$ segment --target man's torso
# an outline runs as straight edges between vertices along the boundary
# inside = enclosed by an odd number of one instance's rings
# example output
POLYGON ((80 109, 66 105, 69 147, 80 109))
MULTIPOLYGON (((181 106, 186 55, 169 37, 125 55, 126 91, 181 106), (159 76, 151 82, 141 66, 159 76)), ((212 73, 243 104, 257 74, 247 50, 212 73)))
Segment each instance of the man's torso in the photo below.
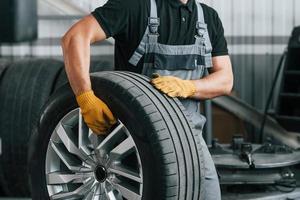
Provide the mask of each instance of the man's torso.
MULTIPOLYGON (((148 18, 150 14, 150 0, 111 0, 105 5, 95 10, 93 14, 99 22, 108 36, 112 36, 116 39, 115 48, 115 62, 116 70, 125 70, 140 73, 142 69, 143 58, 137 67, 131 65, 127 62, 139 44, 145 32, 148 22, 148 18), (120 16, 111 16, 114 9, 118 10, 117 6, 124 8, 119 10, 120 16), (103 21, 107 21, 104 24, 103 21), (108 24, 114 24, 113 26, 108 24)), ((157 0, 157 5, 158 15, 160 19, 159 34, 158 42, 163 44, 174 45, 185 45, 194 44, 195 40, 197 15, 197 8, 194 0, 189 0, 187 4, 183 4, 177 0, 157 0)), ((219 41, 220 33, 220 28, 223 32, 223 28, 216 11, 202 3, 205 21, 208 25, 208 30, 213 48, 212 56, 227 54, 227 45, 223 34, 221 38, 224 41, 219 41), (217 42, 221 44, 214 44, 217 42)))

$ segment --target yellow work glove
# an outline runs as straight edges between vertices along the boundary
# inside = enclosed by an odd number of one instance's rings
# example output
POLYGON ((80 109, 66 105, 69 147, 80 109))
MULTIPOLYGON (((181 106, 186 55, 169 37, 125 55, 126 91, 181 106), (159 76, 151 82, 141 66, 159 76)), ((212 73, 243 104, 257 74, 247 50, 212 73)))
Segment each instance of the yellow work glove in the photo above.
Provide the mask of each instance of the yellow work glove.
POLYGON ((112 125, 116 123, 116 120, 107 105, 97 97, 95 95, 93 91, 89 91, 81 94, 76 97, 77 102, 81 109, 81 113, 85 122, 87 125, 95 134, 100 135, 106 134, 106 132, 112 125))
POLYGON ((161 76, 157 74, 154 74, 155 79, 154 77, 151 81, 151 82, 157 89, 171 97, 175 97, 186 98, 193 96, 196 92, 196 87, 194 83, 190 80, 183 80, 179 78, 172 76, 161 76))

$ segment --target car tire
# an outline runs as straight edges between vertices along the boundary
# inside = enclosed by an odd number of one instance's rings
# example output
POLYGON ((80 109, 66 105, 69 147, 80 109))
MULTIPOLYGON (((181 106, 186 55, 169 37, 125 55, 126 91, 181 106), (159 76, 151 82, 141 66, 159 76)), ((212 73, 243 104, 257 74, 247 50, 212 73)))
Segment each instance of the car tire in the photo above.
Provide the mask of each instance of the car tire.
POLYGON ((0 108, 1 112, 0 117, 0 136, 2 139, 2 154, 0 158, 0 182, 4 191, 7 196, 21 197, 30 196, 28 182, 27 159, 28 143, 32 130, 34 124, 37 123, 39 111, 52 92, 54 83, 62 66, 62 62, 44 59, 35 60, 24 60, 12 63, 10 65, 6 70, 0 82, 0 108))
MULTIPOLYGON (((93 173, 83 184, 83 179, 74 178, 74 172, 69 168, 71 163, 82 164, 90 158, 94 158, 97 154, 95 150, 106 145, 116 133, 116 127, 113 128, 111 133, 104 139, 89 132, 88 137, 93 136, 98 138, 89 142, 100 141, 86 160, 70 162, 65 160, 74 159, 78 155, 78 149, 82 149, 78 142, 84 139, 74 139, 74 135, 82 138, 83 131, 80 132, 80 113, 75 98, 69 85, 64 85, 51 97, 42 110, 40 120, 31 137, 28 161, 33 200, 56 198, 65 199, 77 198, 82 199, 102 199, 101 195, 111 195, 108 191, 116 191, 113 195, 122 195, 118 199, 128 199, 158 200, 162 199, 175 200, 200 200, 201 182, 203 175, 203 156, 200 143, 200 133, 194 129, 184 108, 178 99, 169 98, 158 91, 149 83, 149 79, 143 76, 126 72, 100 72, 91 74, 91 79, 94 92, 99 97, 107 104, 120 123, 116 126, 124 125, 129 134, 125 137, 131 138, 135 146, 135 154, 139 159, 132 159, 141 161, 139 165, 130 162, 133 166, 140 166, 139 171, 141 177, 138 180, 142 182, 137 184, 137 179, 127 175, 117 173, 112 180, 105 179, 103 183, 97 179, 96 167, 90 168, 93 173), (98 194, 94 184, 89 187, 85 187, 85 194, 81 191, 86 181, 92 179, 99 189, 98 194), (58 129, 66 126, 70 127, 66 129, 58 129), (51 167, 55 171, 48 171, 51 167), (70 129, 75 132, 70 134, 70 129), (70 148, 73 152, 68 153, 70 148), (75 113, 71 117, 70 113, 75 113)), ((112 150, 109 155, 101 156, 113 160, 113 156, 123 143, 113 142, 108 145, 112 150), (116 144, 116 147, 111 147, 116 144)), ((128 165, 127 161, 122 160, 122 164, 128 165)), ((77 169, 85 169, 87 164, 77 169)))
MULTIPOLYGON (((90 73, 96 72, 107 71, 112 71, 113 69, 113 64, 111 62, 107 61, 94 60, 90 62, 90 73)), ((68 82, 68 80, 67 75, 65 70, 63 69, 60 73, 55 84, 55 86, 54 90, 56 90, 68 82)))
MULTIPOLYGON (((0 63, 0 82, 1 80, 1 79, 5 71, 8 66, 8 62, 5 60, 1 60, 0 63)), ((0 186, 0 196, 3 196, 1 197, 5 196, 5 194, 3 190, 1 184, 0 186)), ((0 174, 0 179, 3 179, 3 177, 1 173, 0 174)), ((2 150, 1 148, 0 152, 2 151, 2 150)), ((0 153, 0 157, 1 157, 1 153, 0 153)))
POLYGON ((5 60, 0 60, 0 81, 1 79, 1 78, 3 75, 9 64, 9 61, 5 60))

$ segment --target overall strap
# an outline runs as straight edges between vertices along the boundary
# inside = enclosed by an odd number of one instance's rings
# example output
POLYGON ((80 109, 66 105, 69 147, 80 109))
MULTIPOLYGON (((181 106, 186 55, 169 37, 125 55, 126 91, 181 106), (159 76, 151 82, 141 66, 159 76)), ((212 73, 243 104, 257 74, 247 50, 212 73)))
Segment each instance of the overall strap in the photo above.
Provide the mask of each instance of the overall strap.
POLYGON ((157 7, 156 0, 150 0, 150 16, 148 19, 148 24, 144 35, 138 47, 132 56, 129 61, 132 65, 137 66, 138 62, 140 61, 142 57, 145 53, 146 49, 146 44, 149 43, 157 43, 158 37, 159 36, 158 32, 158 28, 160 24, 160 20, 158 17, 157 11, 157 7))
POLYGON ((204 41, 206 48, 206 53, 208 53, 211 51, 212 47, 211 42, 209 36, 207 25, 205 22, 203 10, 201 3, 197 0, 196 1, 198 16, 198 20, 196 24, 197 35, 196 36, 196 44, 201 45, 202 41, 204 41))
POLYGON ((203 9, 200 2, 201 1, 195 0, 195 2, 197 6, 197 10, 198 16, 197 15, 198 19, 198 22, 205 24, 204 16, 203 9))
POLYGON ((158 37, 159 36, 158 32, 158 28, 160 24, 160 19, 158 17, 157 11, 157 7, 156 0, 151 0, 151 7, 150 16, 148 20, 148 28, 149 26, 148 39, 149 39, 148 42, 151 43, 157 43, 158 37))
POLYGON ((153 18, 157 18, 158 16, 157 11, 157 7, 156 0, 150 0, 150 17, 153 18))

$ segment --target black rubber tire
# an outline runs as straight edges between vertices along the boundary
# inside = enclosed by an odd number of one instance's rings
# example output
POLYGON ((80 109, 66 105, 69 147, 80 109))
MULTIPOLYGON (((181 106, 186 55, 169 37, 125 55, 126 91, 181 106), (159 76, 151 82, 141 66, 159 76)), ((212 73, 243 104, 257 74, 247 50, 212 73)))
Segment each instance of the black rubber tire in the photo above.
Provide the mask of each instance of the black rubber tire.
MULTIPOLYGON (((0 63, 0 80, 1 82, 1 78, 3 77, 3 75, 9 64, 9 62, 5 60, 2 60, 1 58, 0 63)), ((0 195, 1 197, 5 196, 5 194, 3 190, 1 184, 0 187, 0 195)), ((3 179, 1 172, 0 174, 0 180, 3 179)), ((0 157, 1 159, 1 155, 0 157)))
POLYGON ((6 60, 2 60, 1 58, 0 63, 0 81, 2 77, 5 72, 5 71, 7 68, 10 62, 6 60))
POLYGON ((4 191, 9 196, 22 197, 29 196, 30 192, 28 182, 27 157, 28 147, 28 143, 33 127, 37 122, 40 110, 49 97, 53 90, 53 86, 56 79, 63 66, 63 62, 41 59, 43 60, 24 60, 13 63, 8 67, 0 83, 0 108, 1 112, 0 117, 0 136, 2 139, 2 153, 0 161, 0 169, 1 177, 0 181, 4 191))
MULTIPOLYGON (((94 60, 90 62, 90 73, 96 72, 107 71, 112 71, 113 69, 113 63, 108 61, 94 60)), ((68 79, 65 70, 63 69, 60 73, 60 74, 56 82, 54 90, 56 90, 68 82, 68 79)))
MULTIPOLYGON (((184 108, 178 99, 171 99, 154 89, 147 78, 136 74, 123 72, 99 72, 91 75, 91 80, 95 94, 101 98, 110 108, 116 117, 122 121, 130 132, 136 144, 139 151, 142 163, 144 180, 143 187, 143 200, 158 200, 162 199, 173 200, 199 200, 201 187, 200 178, 204 174, 201 169, 203 157, 200 144, 200 137, 198 132, 192 126, 188 116, 185 113, 184 108)), ((48 143, 54 129, 61 119, 68 113, 77 107, 76 101, 69 85, 65 85, 58 90, 49 100, 43 109, 39 123, 31 137, 30 144, 28 161, 32 190, 32 200, 49 199, 46 186, 45 171, 45 160, 48 143)))

